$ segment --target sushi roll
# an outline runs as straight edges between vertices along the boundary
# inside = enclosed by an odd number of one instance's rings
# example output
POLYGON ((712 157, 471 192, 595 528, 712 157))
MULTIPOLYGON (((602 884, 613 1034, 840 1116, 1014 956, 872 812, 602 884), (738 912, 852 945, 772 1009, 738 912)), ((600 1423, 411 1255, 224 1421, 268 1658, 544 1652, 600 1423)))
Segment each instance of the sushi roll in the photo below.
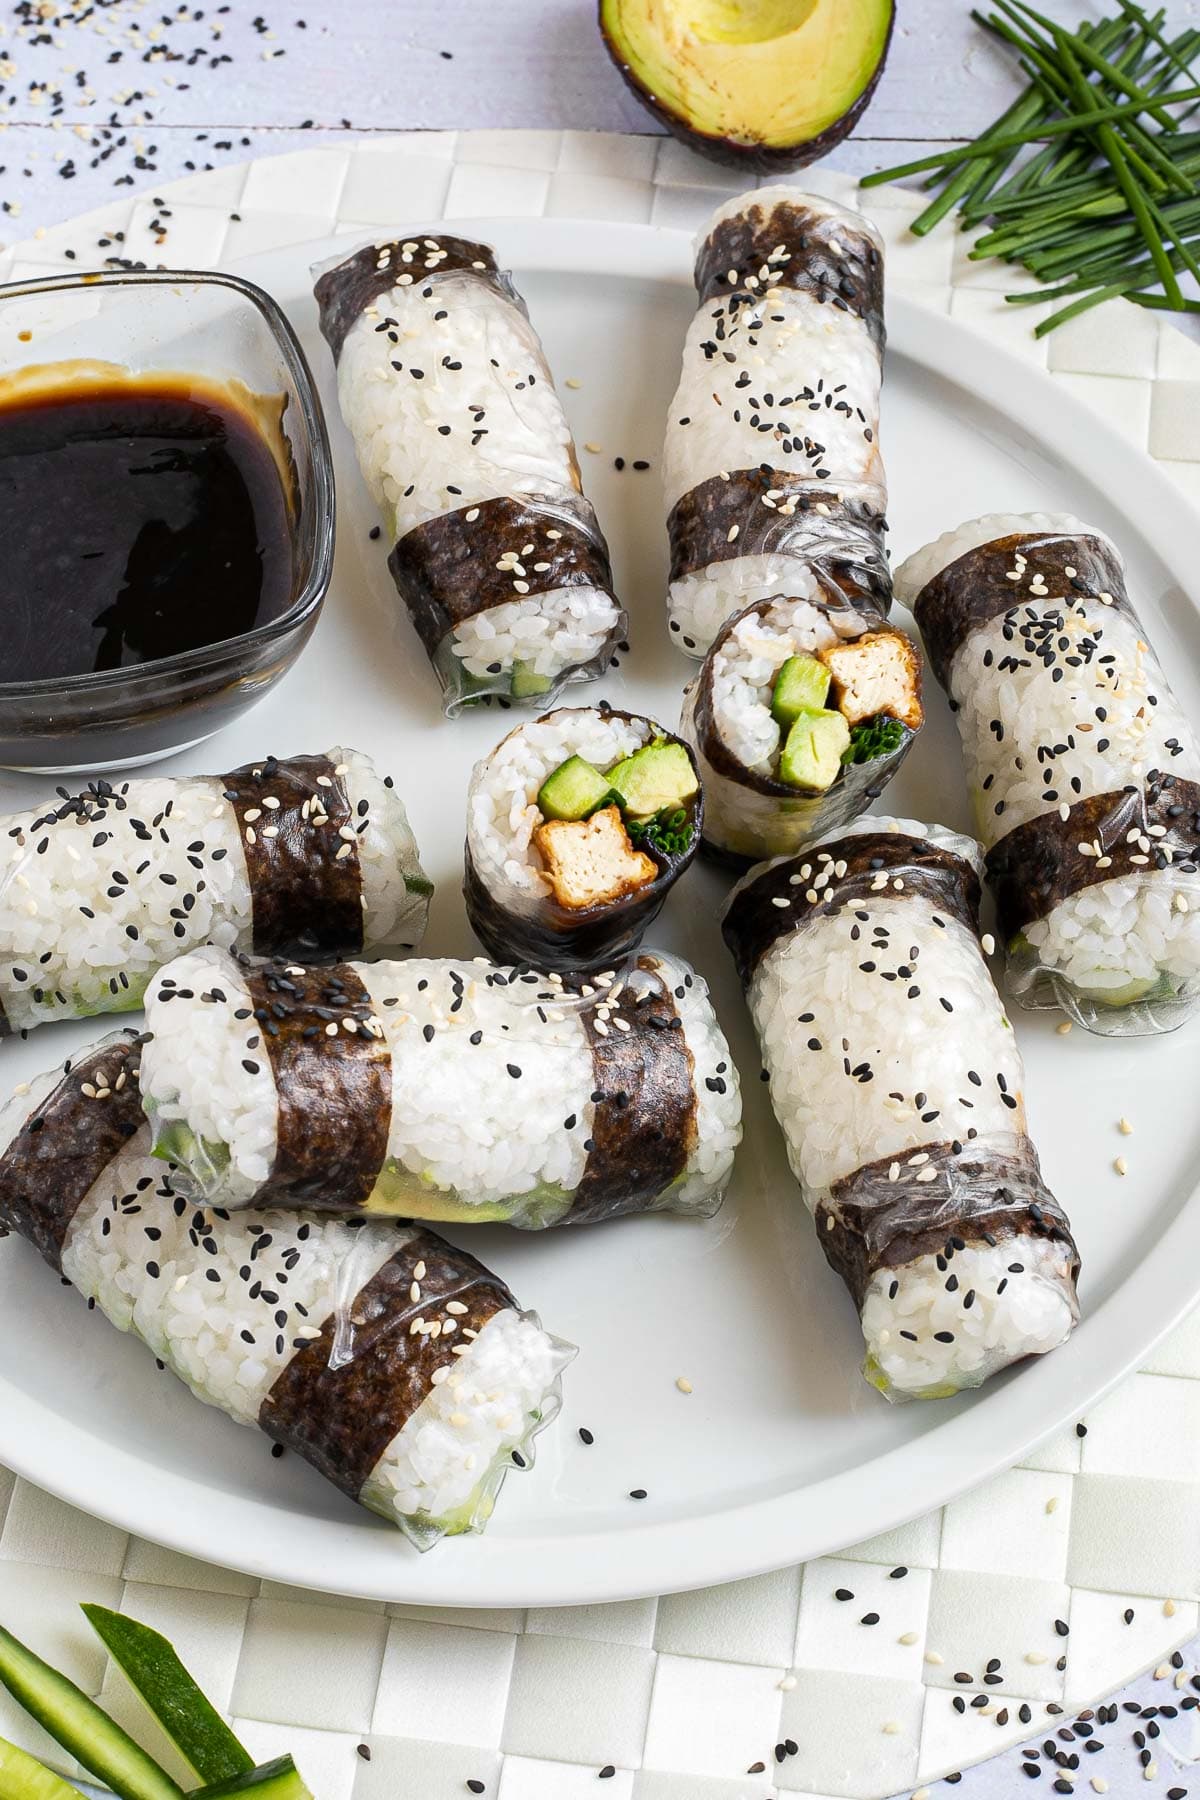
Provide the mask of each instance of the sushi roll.
POLYGON ((197 1206, 175 1190, 168 1166, 153 1157, 138 1094, 139 1041, 119 1033, 17 1092, 0 1115, 0 1227, 29 1241, 51 1267, 122 1331, 131 1332, 201 1400, 293 1451, 347 1495, 401 1529, 418 1547, 485 1526, 509 1465, 529 1466, 532 1438, 559 1410, 560 1373, 575 1351, 542 1330, 535 1314, 522 1312, 505 1284, 473 1258, 424 1228, 387 1221, 286 1210, 230 1215, 197 1206))
POLYGON ((221 776, 145 777, 113 783, 100 778, 73 796, 63 787, 46 807, 0 818, 0 1037, 56 1020, 139 1008, 150 976, 173 957, 205 941, 249 952, 318 958, 412 949, 423 937, 431 892, 400 797, 367 756, 339 746, 324 755, 263 759, 221 776))
POLYGON ((147 999, 151 1038, 143 1050, 142 1091, 158 1154, 180 1165, 179 1182, 225 1207, 304 1206, 466 1223, 499 1221, 529 1229, 659 1210, 708 1215, 720 1205, 740 1135, 740 1084, 702 981, 677 959, 644 954, 630 970, 581 983, 468 961, 350 964, 319 971, 282 963, 253 968, 208 947, 181 959, 157 979, 147 999))
POLYGON ((885 616, 890 605, 890 578, 883 543, 887 497, 878 426, 884 339, 882 241, 863 215, 794 187, 774 186, 731 199, 718 209, 698 243, 694 271, 700 306, 685 341, 681 378, 670 410, 664 452, 664 479, 670 548, 669 627, 677 647, 702 658, 727 619, 755 600, 782 594, 807 596, 812 571, 843 593, 849 605, 885 616))
POLYGON ((650 719, 602 705, 594 708, 560 709, 513 730, 473 771, 468 794, 464 889, 469 923, 489 956, 498 961, 514 961, 566 972, 614 965, 634 950, 696 852, 703 819, 703 802, 695 757, 687 745, 650 719))
POLYGON ((714 858, 737 866, 796 851, 810 838, 853 820, 878 798, 903 761, 923 721, 920 657, 905 633, 851 609, 809 574, 794 586, 805 588, 810 598, 777 597, 754 602, 721 628, 685 698, 680 732, 695 749, 705 797, 702 846, 714 858))
POLYGON ((543 351, 522 300, 489 246, 451 235, 415 236, 368 245, 319 275, 315 285, 321 328, 337 364, 339 402, 368 488, 386 523, 389 572, 441 683, 447 715, 488 696, 545 705, 567 684, 602 675, 626 630, 626 617, 613 593, 609 554, 594 512, 583 493, 574 445, 543 351))
POLYGON ((759 865, 735 888, 722 923, 754 1016, 777 1119, 826 1259, 845 1282, 859 1311, 866 1346, 865 1377, 891 1400, 940 1397, 979 1385, 1008 1363, 1061 1345, 1077 1321, 1078 1258, 1066 1216, 1046 1187, 1024 1117, 1022 1059, 985 961, 979 931, 980 859, 976 843, 935 826, 869 817, 791 857, 759 865))
POLYGON ((1121 555, 1106 535, 1065 515, 1001 513, 965 524, 910 557, 897 574, 898 587, 915 612, 931 665, 955 711, 1014 997, 1029 1007, 1059 1006, 1089 1030, 1112 1036, 1173 1030, 1200 1002, 1200 743, 1193 722, 1173 695, 1129 599, 1121 555))

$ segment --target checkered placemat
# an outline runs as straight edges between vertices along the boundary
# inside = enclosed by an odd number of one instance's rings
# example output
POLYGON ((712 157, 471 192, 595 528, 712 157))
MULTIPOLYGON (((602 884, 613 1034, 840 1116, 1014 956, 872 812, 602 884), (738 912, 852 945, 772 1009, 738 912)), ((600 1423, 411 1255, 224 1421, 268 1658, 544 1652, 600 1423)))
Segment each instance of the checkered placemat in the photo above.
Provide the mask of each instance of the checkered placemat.
MULTIPOLYGON (((280 1587, 176 1556, 88 1518, 0 1470, 0 1619, 141 1732, 145 1725, 76 1611, 81 1599, 124 1607, 166 1633, 256 1755, 292 1749, 320 1800, 460 1800, 475 1781, 495 1800, 760 1800, 875 1800, 1033 1739, 1044 1778, 1117 1791, 1118 1777, 1084 1752, 1097 1727, 1076 1713, 1146 1668, 1157 1671, 1149 1702, 1166 1719, 1193 1694, 1193 1659, 1168 1660, 1197 1630, 1200 1593, 1200 1313, 1087 1419, 984 1488, 901 1530, 804 1567, 693 1594, 588 1608, 470 1613, 352 1601, 280 1587)), ((392 135, 189 178, 89 215, 0 254, 0 280, 120 257, 152 265, 209 266, 342 230, 394 225, 399 217, 548 216, 640 221, 693 229, 738 182, 669 140, 551 132, 392 135)), ((1200 505, 1200 348, 1153 314, 1113 302, 1037 342, 1030 331, 1041 310, 1004 306, 1016 274, 970 263, 950 230, 919 241, 905 233, 917 197, 883 188, 869 202, 889 244, 889 282, 1038 362, 1159 462, 1189 498, 1200 505)), ((1186 1712, 1176 1713, 1176 1736, 1144 1734, 1129 1765, 1143 1792, 1185 1788, 1186 1712)), ((61 1765, 61 1756, 0 1691, 0 1731, 61 1765)), ((854 199, 851 179, 820 168, 805 177, 814 190, 854 199)), ((1010 1752, 988 1794, 1009 1795, 1021 1779, 1019 1757, 1010 1752)))

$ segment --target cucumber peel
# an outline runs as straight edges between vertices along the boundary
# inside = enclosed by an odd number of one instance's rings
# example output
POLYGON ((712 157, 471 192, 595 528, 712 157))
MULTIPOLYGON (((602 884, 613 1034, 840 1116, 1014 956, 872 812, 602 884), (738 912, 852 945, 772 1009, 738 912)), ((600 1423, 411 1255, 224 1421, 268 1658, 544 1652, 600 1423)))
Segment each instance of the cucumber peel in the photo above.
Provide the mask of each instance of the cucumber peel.
POLYGON ((249 1770, 230 1779, 194 1791, 189 1800, 232 1800, 243 1795, 248 1800, 314 1800, 311 1792, 297 1769, 291 1756, 286 1755, 271 1762, 249 1770))
POLYGON ((70 1754, 123 1800, 183 1800, 183 1790, 112 1720, 76 1686, 0 1627, 0 1680, 22 1707, 70 1754))
POLYGON ((166 1638, 140 1621, 98 1605, 84 1603, 81 1609, 128 1681, 201 1782, 220 1782, 254 1769, 254 1761, 199 1688, 166 1638))
POLYGON ((79 1800, 78 1791, 28 1753, 6 1740, 0 1738, 0 1800, 79 1800))

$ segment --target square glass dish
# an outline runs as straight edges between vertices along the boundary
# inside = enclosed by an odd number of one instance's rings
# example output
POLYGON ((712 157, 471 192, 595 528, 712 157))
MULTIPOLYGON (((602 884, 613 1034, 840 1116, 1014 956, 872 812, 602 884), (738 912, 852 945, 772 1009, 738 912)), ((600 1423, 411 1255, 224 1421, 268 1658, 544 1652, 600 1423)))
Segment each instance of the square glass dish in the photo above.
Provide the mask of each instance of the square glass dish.
POLYGON ((213 272, 120 271, 51 277, 0 287, 0 508, 5 520, 5 555, 0 561, 0 767, 56 771, 129 766, 157 759, 208 737, 255 703, 287 672, 315 627, 332 572, 335 508, 333 469, 321 404, 304 353, 284 313, 265 291, 244 280, 213 272))

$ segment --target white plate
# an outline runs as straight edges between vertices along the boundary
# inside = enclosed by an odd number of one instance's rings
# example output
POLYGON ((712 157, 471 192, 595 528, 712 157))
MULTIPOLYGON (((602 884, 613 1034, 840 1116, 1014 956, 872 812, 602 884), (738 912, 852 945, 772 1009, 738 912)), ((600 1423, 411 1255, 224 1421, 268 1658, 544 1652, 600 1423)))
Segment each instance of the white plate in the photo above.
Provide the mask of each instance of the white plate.
MULTIPOLYGON (((1196 1027, 1157 1043, 1057 1038, 1052 1017, 1018 1015, 1033 1126, 1050 1183, 1071 1212, 1083 1257, 1083 1323, 1068 1347, 957 1401, 891 1408, 861 1381, 858 1323, 841 1285, 826 1267, 788 1172, 759 1076, 755 1042, 714 920, 726 883, 698 869, 674 892, 654 939, 688 956, 708 977, 744 1079, 748 1125, 732 1196, 710 1224, 646 1218, 535 1236, 489 1229, 463 1237, 582 1355, 567 1373, 564 1416, 540 1441, 536 1471, 510 1477, 486 1537, 445 1544, 424 1558, 289 1457, 272 1461, 267 1440, 198 1405, 135 1344, 101 1325, 15 1241, 0 1247, 0 1461, 88 1510, 171 1547, 285 1582, 409 1602, 488 1606, 602 1601, 732 1579, 826 1552, 904 1521, 1010 1464, 1133 1367, 1200 1295, 1200 1202, 1192 1197, 1200 1135, 1193 1095, 1196 1027), (1119 1149, 1130 1159, 1124 1182, 1111 1169, 1119 1149), (1137 1130, 1127 1142, 1115 1130, 1123 1113, 1137 1130)), ((1137 600, 1184 702, 1200 710, 1200 616, 1183 591, 1198 528, 1161 473, 1043 375, 951 321, 899 298, 891 303, 884 440, 897 556, 970 515, 993 509, 1067 508, 1111 531, 1129 558, 1137 600)), ((688 238, 644 227, 536 221, 455 224, 499 245, 542 333, 579 441, 603 447, 582 459, 633 618, 633 654, 598 688, 579 690, 675 720, 688 665, 668 646, 662 597, 665 553, 657 474, 631 471, 634 458, 657 458, 692 298, 688 238)), ((276 251, 240 266, 283 301, 301 332, 325 392, 338 462, 341 524, 335 584, 318 631, 296 671, 247 719, 177 760, 179 768, 219 771, 257 754, 356 744, 396 775, 437 888, 428 951, 459 955, 472 949, 459 899, 463 798, 470 764, 512 723, 496 712, 445 723, 416 637, 390 623, 395 607, 370 509, 340 422, 308 287, 308 264, 352 239, 276 251)), ((940 695, 931 691, 929 726, 887 799, 889 809, 969 826, 956 734, 940 695)), ((86 1026, 61 1026, 0 1050, 5 1077, 17 1081, 96 1034, 86 1026)), ((27 779, 0 781, 4 809, 31 803, 45 786, 27 779)))

